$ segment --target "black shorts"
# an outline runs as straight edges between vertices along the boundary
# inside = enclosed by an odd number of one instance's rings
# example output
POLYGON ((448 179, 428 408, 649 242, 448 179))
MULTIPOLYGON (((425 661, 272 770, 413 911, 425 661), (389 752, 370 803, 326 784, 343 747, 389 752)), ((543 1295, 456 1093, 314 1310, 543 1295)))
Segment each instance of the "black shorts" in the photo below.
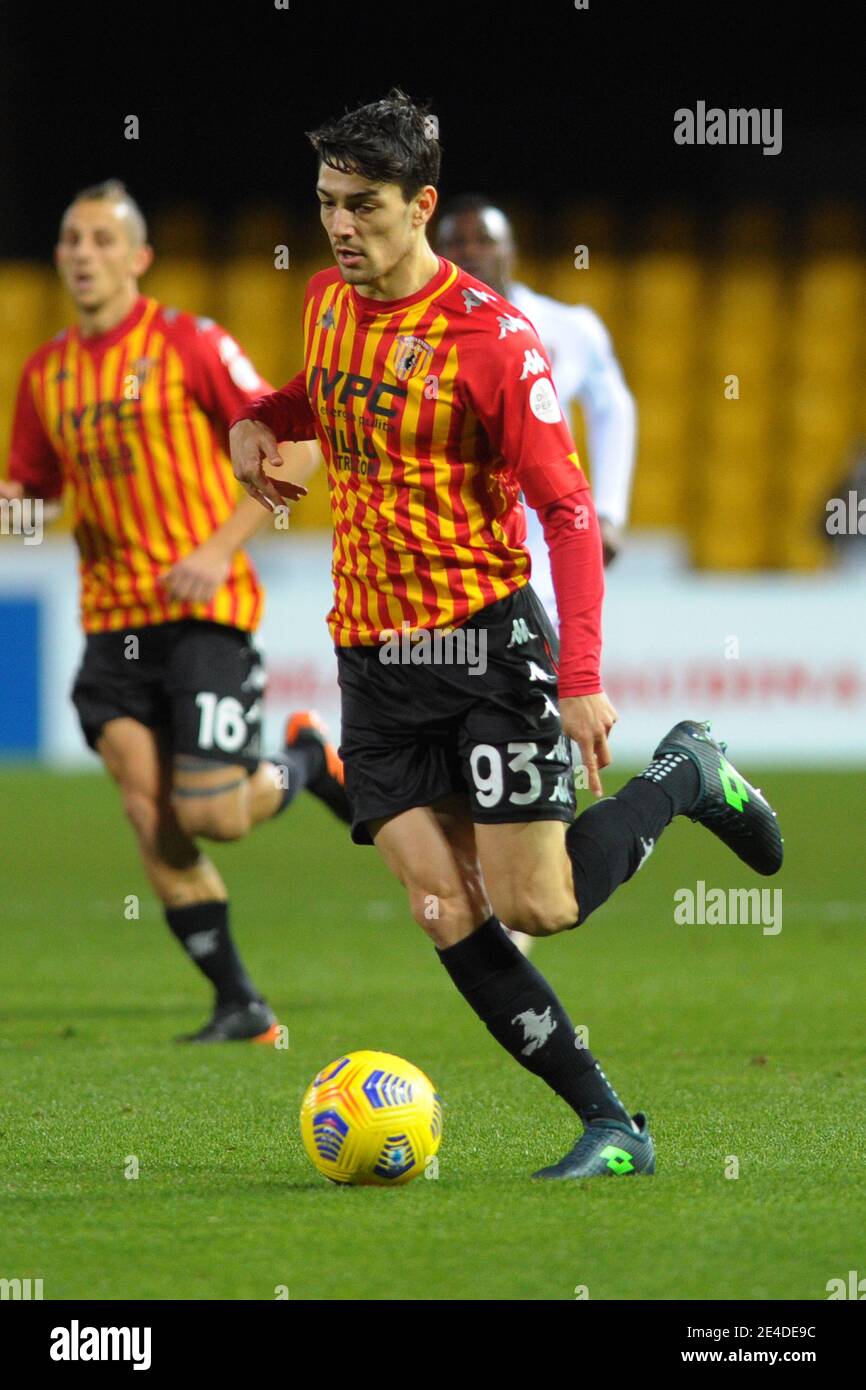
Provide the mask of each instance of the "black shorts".
POLYGON ((352 839, 358 844, 370 844, 367 822, 430 804, 453 792, 468 795, 472 820, 483 824, 543 820, 571 821, 576 813, 571 747, 560 726, 557 692, 558 642, 544 609, 529 584, 475 614, 449 638, 426 632, 426 643, 419 643, 415 661, 407 661, 411 647, 399 634, 390 644, 336 649, 342 701, 342 738, 340 753, 345 765, 346 789, 353 812, 352 839), (441 641, 437 662, 436 637, 441 641))
POLYGON ((105 724, 116 717, 130 717, 160 733, 164 746, 171 752, 244 767, 253 772, 260 761, 261 705, 265 681, 261 659, 249 633, 220 624, 192 619, 87 635, 83 660, 71 694, 88 745, 94 749, 105 724))

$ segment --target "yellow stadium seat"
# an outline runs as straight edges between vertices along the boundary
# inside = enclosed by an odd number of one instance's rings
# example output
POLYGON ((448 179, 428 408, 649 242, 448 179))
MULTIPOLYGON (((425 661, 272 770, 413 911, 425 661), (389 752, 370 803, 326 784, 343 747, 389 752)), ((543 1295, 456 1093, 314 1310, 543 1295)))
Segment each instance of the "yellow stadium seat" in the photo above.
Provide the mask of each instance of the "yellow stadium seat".
POLYGON ((215 317, 215 283, 211 266, 206 260, 195 258, 157 257, 151 269, 142 281, 142 289, 144 293, 158 300, 167 307, 195 314, 215 317))
POLYGON ((675 397, 684 378, 693 376, 695 365, 695 344, 693 338, 668 326, 651 333, 646 332, 629 334, 623 338, 620 347, 620 356, 631 386, 637 395, 660 392, 675 397))
POLYGON ((701 263, 695 256, 672 253, 655 253, 637 258, 628 269, 626 277, 626 304, 628 315, 638 331, 642 328, 652 331, 667 325, 682 327, 693 325, 701 291, 703 278, 701 263))
POLYGON ((572 261, 558 261, 554 263, 543 292, 564 303, 578 303, 587 305, 599 314, 616 340, 618 327, 621 285, 621 271, 618 264, 590 249, 589 267, 577 270, 572 261))
POLYGON ((51 332, 50 322, 55 293, 55 273, 47 267, 33 263, 19 262, 7 263, 0 264, 0 343, 15 354, 30 354, 51 332))
POLYGON ((839 328, 843 331, 852 321, 861 322, 864 305, 864 289, 866 285, 866 269, 860 257, 846 255, 821 257, 806 263, 801 271, 795 291, 795 314, 797 319, 810 327, 839 328))
POLYGON ((789 361, 792 369, 798 377, 817 383, 824 381, 844 382, 846 379, 857 383, 858 390, 862 391, 862 380, 860 375, 861 337, 859 324, 853 322, 844 330, 836 331, 820 328, 813 332, 801 331, 796 333, 791 344, 789 361))
POLYGON ((739 399, 726 400, 720 390, 707 405, 703 421, 709 442, 722 449, 768 448, 775 414, 775 398, 767 391, 754 391, 744 390, 739 399))
POLYGON ((855 400, 833 391, 804 388, 793 392, 789 402, 787 418, 792 440, 800 440, 825 449, 837 442, 837 447, 843 448, 856 431, 855 400))

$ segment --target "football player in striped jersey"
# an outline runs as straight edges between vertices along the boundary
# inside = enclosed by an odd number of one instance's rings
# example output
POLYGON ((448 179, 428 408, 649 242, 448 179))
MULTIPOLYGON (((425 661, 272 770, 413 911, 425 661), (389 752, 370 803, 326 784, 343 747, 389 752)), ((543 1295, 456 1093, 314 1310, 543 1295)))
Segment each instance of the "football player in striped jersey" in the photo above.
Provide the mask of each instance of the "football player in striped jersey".
MULTIPOLYGON (((55 260, 75 308, 76 323, 39 348, 24 365, 16 404, 8 480, 0 484, 0 496, 57 499, 67 486, 72 494, 86 648, 72 694, 85 738, 117 784, 145 869, 176 939, 215 989, 214 1015, 190 1041, 275 1040, 278 1022, 243 966, 230 931, 227 892, 220 873, 195 842, 201 837, 230 842, 284 809, 305 786, 347 819, 341 764, 319 723, 307 714, 291 720, 284 750, 270 761, 260 758, 261 704, 266 677, 253 638, 262 611, 263 590, 243 546, 264 520, 260 506, 238 493, 226 451, 229 421, 239 408, 269 388, 232 337, 216 323, 162 306, 137 288, 153 257, 141 211, 122 183, 111 181, 80 191, 63 216, 55 260)), ((303 482, 319 461, 314 446, 299 443, 283 453, 295 482, 276 483, 279 506, 304 494, 303 482)))

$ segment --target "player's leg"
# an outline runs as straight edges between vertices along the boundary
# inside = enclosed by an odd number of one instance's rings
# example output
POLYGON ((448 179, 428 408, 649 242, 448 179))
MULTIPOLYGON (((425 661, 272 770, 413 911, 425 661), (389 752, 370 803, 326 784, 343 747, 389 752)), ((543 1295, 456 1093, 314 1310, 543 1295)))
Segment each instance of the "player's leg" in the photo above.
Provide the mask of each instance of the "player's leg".
POLYGON ((116 717, 105 723, 95 745, 120 792, 124 811, 135 833, 144 869, 164 908, 169 927, 191 961, 214 987, 216 1008, 223 1022, 210 1040, 273 1035, 276 1021, 242 965, 229 928, 229 910, 225 886, 217 869, 179 825, 171 803, 171 765, 155 731, 130 717, 116 717))
MULTIPOLYGON (((413 916, 430 937, 453 983, 496 1041, 519 1064, 545 1081, 587 1125, 604 1118, 634 1129, 630 1117, 590 1051, 581 1045, 569 1016, 547 980, 519 950, 491 910, 476 846, 476 835, 465 796, 439 800, 434 808, 415 808, 394 817, 371 822, 369 828, 375 844, 390 869, 406 887, 413 916)), ((543 910, 541 896, 533 902, 539 913, 543 910)))
POLYGON ((247 633, 217 624, 190 622, 181 624, 170 652, 166 681, 171 701, 172 744, 174 753, 173 801, 179 824, 188 835, 230 842, 243 837, 256 825, 284 811, 305 788, 319 796, 345 821, 350 817, 342 785, 342 766, 321 722, 307 712, 290 720, 284 749, 272 759, 260 760, 261 708, 265 679, 260 656, 247 633))
POLYGON ((710 737, 707 726, 684 720, 660 744, 649 767, 613 795, 594 803, 568 826, 551 823, 478 825, 477 834, 481 863, 496 912, 530 935, 549 935, 582 923, 645 864, 666 827, 679 815, 686 815, 710 828, 752 868, 767 875, 779 871, 784 847, 773 810, 759 791, 748 783, 726 759, 724 747, 710 737))

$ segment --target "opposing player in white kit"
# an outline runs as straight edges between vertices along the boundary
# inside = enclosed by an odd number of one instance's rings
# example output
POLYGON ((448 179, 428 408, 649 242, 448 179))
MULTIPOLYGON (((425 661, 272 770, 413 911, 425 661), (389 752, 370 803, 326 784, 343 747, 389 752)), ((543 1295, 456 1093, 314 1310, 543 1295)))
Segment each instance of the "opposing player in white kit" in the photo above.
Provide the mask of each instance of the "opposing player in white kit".
MULTIPOLYGON (((636 438, 636 409, 634 399, 626 384, 608 332, 598 315, 586 306, 561 303, 513 280, 515 241, 506 214, 479 195, 468 195, 452 201, 441 217, 437 241, 439 251, 516 306, 533 324, 547 351, 559 400, 567 416, 575 400, 581 405, 586 425, 592 490, 602 532, 606 566, 621 548, 623 528, 627 522, 636 438)), ((529 547, 532 558, 532 585, 556 626, 557 618, 546 544, 535 511, 526 507, 529 547)))
MULTIPOLYGON (((451 202, 440 220, 437 242, 439 251, 513 304, 531 321, 547 351, 559 400, 568 417, 575 400, 581 405, 586 425, 592 490, 602 535, 605 566, 618 554, 628 515, 636 436, 636 406, 616 357, 608 331, 598 315, 586 306, 561 303, 514 280, 515 241, 509 220, 502 211, 480 195, 466 195, 451 202)), ((532 560, 531 583, 558 632, 558 618, 547 547, 536 511, 526 507, 527 541, 532 560)), ((511 933, 526 954, 534 939, 521 933, 511 933)))

